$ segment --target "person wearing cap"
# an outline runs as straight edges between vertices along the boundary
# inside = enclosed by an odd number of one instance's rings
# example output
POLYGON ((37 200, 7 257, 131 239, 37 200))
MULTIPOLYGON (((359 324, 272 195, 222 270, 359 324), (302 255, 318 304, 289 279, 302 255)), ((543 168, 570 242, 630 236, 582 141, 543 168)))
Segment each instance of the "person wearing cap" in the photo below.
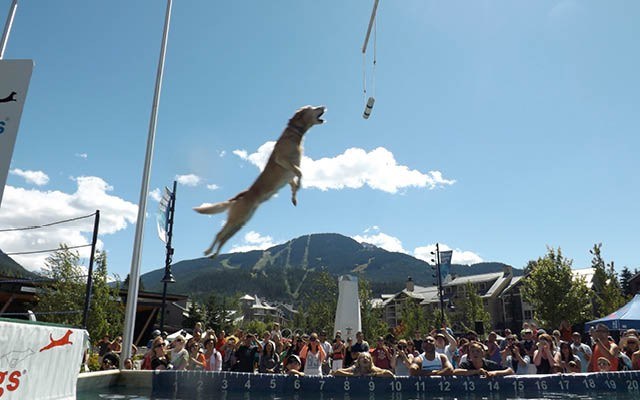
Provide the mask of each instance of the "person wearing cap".
POLYGON ((151 337, 147 343, 146 347, 149 349, 151 348, 153 340, 157 337, 161 335, 161 334, 160 330, 156 329, 151 333, 151 337))
POLYGON ((633 362, 633 354, 640 350, 639 344, 640 344, 638 337, 635 335, 625 335, 620 339, 619 346, 621 350, 619 356, 627 370, 631 370, 634 369, 633 362))
POLYGON ((259 350, 255 340, 255 336, 251 333, 247 333, 244 338, 242 342, 235 352, 235 355, 237 360, 236 367, 236 371, 241 372, 248 372, 253 373, 255 369, 256 360, 259 350))
POLYGON ((305 376, 304 372, 300 371, 302 364, 300 359, 297 355, 293 354, 289 356, 288 355, 284 371, 286 375, 305 376))
POLYGON ((170 369, 179 370, 186 370, 188 366, 190 358, 189 352, 186 348, 186 340, 184 336, 178 335, 172 343, 173 347, 170 352, 170 357, 172 368, 170 369))
POLYGON ((452 360, 456 349, 457 349, 458 343, 456 339, 451 335, 447 329, 442 329, 432 333, 431 337, 435 337, 435 352, 441 354, 445 354, 449 360, 452 360))
POLYGON ((583 373, 588 372, 588 366, 590 362, 592 355, 592 351, 590 347, 582 342, 582 335, 578 332, 572 332, 572 338, 571 347, 572 351, 580 360, 580 368, 583 373))
POLYGON ((371 351, 374 364, 376 367, 389 370, 392 370, 392 356, 391 352, 387 346, 386 346, 384 338, 381 335, 377 340, 375 348, 371 351))
POLYGON ((618 370, 618 359, 617 354, 619 353, 619 349, 615 342, 609 338, 609 329, 605 324, 599 323, 592 332, 592 337, 595 343, 592 356, 589 364, 588 371, 591 372, 595 372, 599 371, 597 363, 599 358, 604 357, 610 364, 610 368, 613 372, 618 370))

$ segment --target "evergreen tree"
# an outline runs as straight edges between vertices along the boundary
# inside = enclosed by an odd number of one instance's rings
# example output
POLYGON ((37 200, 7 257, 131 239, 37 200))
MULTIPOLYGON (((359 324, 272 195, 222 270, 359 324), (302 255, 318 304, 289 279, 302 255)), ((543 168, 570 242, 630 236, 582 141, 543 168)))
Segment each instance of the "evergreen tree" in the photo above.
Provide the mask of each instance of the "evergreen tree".
POLYGON ((182 322, 183 327, 188 328, 194 328, 196 323, 200 322, 204 323, 206 321, 206 317, 205 310, 200 305, 193 301, 189 307, 187 313, 188 311, 188 316, 183 318, 183 324, 182 322))
POLYGON ((530 303, 535 309, 535 317, 542 326, 557 328, 562 320, 566 319, 574 324, 588 321, 593 318, 591 300, 593 294, 586 285, 584 278, 574 279, 571 267, 572 260, 564 258, 559 247, 557 251, 552 248, 548 248, 548 253, 533 263, 531 271, 523 280, 522 293, 524 300, 530 303))
POLYGON ((632 273, 626 265, 621 271, 620 276, 620 284, 623 295, 628 299, 632 297, 633 293, 631 292, 630 281, 633 277, 632 273))
POLYGON ((217 332, 223 330, 226 332, 231 332, 233 322, 230 317, 232 310, 227 306, 234 303, 224 295, 216 296, 215 294, 211 294, 208 298, 205 304, 206 323, 207 327, 211 327, 217 332))

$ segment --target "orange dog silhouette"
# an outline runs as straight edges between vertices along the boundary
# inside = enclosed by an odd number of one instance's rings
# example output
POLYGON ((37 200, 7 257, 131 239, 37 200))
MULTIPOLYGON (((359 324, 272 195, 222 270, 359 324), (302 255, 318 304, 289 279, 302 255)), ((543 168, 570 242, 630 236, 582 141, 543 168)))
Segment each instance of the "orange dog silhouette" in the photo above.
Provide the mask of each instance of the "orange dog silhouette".
POLYGON ((65 335, 61 338, 56 340, 57 339, 53 339, 52 334, 50 334, 50 340, 51 342, 46 346, 40 349, 39 352, 45 351, 55 347, 67 345, 71 345, 72 343, 69 339, 71 334, 74 333, 70 330, 68 330, 65 335))

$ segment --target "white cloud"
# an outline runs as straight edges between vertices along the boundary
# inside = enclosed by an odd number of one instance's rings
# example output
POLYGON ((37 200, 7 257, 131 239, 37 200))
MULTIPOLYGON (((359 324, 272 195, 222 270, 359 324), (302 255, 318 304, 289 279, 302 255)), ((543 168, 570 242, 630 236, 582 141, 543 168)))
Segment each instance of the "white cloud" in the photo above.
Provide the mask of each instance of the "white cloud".
MULTIPOLYGON (((100 227, 99 232, 101 236, 115 233, 126 228, 130 224, 135 223, 137 215, 137 205, 107 193, 114 189, 101 178, 86 176, 75 178, 77 185, 76 192, 70 194, 59 191, 48 191, 30 190, 6 185, 0 216, 0 225, 3 229, 36 226, 92 214, 100 209, 100 227)), ((15 253, 59 248, 59 244, 63 243, 70 246, 88 245, 93 231, 94 216, 38 229, 5 232, 0 232, 0 242, 4 253, 15 253)), ((26 268, 39 271, 44 265, 44 261, 51 253, 37 253, 25 255, 12 255, 11 257, 26 268)), ((90 246, 77 249, 81 257, 89 258, 90 246)), ((103 248, 102 241, 98 241, 98 250, 103 248)))
MULTIPOLYGON (((313 187, 322 190, 351 188, 355 190, 366 185, 373 189, 395 194, 401 189, 410 187, 427 188, 432 189, 438 187, 455 184, 455 180, 444 179, 440 171, 429 171, 425 173, 419 171, 397 163, 393 154, 383 147, 379 147, 369 152, 359 148, 351 148, 332 158, 323 158, 316 160, 303 156, 301 167, 303 174, 303 187, 313 187)), ((244 150, 234 150, 233 153, 242 159, 248 161, 262 170, 266 164, 275 144, 275 141, 269 141, 260 146, 256 152, 249 154, 244 150)))
POLYGON ((264 236, 259 233, 254 231, 250 231, 244 235, 243 241, 240 245, 235 245, 231 248, 230 252, 246 252, 254 250, 264 250, 268 248, 272 247, 278 244, 274 242, 272 236, 264 236))
POLYGON ((86 159, 88 158, 88 154, 86 153, 76 153, 75 156, 79 158, 86 159))
POLYGON ((201 180, 202 179, 198 176, 194 174, 188 174, 184 175, 177 175, 176 177, 176 181, 180 184, 182 185, 194 187, 200 184, 201 180))
POLYGON ((218 154, 220 158, 224 157, 226 155, 226 151, 225 150, 221 150, 221 152, 220 150, 218 154))
MULTIPOLYGON (((470 251, 465 251, 458 249, 453 249, 445 244, 439 244, 440 251, 453 250, 452 259, 452 264, 457 264, 470 265, 484 261, 480 256, 470 251)), ((415 257, 423 260, 431 264, 431 260, 435 257, 430 253, 436 251, 436 244, 428 244, 428 245, 415 248, 413 255, 415 257)))
POLYGON ((207 187, 206 188, 213 191, 219 189, 219 186, 215 184, 209 184, 205 186, 207 187))
POLYGON ((32 184, 39 186, 45 185, 49 182, 49 178, 46 173, 40 171, 24 170, 16 168, 10 171, 10 174, 19 176, 25 179, 26 182, 32 184))
MULTIPOLYGON (((409 253, 403 248, 401 240, 397 238, 384 233, 380 232, 373 234, 366 234, 370 231, 369 227, 366 231, 365 229, 365 235, 358 235, 352 236, 353 239, 361 243, 366 243, 371 244, 384 249, 388 251, 392 252, 409 253)), ((373 227, 372 229, 378 230, 377 227, 373 227)))
POLYGON ((151 197, 154 201, 158 202, 161 200, 162 196, 161 191, 159 188, 156 188, 149 192, 149 197, 151 197))

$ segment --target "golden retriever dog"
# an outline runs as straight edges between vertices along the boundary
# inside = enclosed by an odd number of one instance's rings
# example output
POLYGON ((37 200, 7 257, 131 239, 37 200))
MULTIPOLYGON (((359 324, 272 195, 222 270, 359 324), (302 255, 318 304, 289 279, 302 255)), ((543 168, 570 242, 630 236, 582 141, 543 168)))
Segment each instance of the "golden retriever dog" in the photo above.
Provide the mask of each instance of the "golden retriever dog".
POLYGON ((194 208, 196 212, 204 214, 214 214, 228 210, 228 218, 223 228, 219 231, 210 247, 205 250, 204 255, 213 258, 217 256, 221 248, 235 233, 239 231, 252 216, 260 204, 270 198, 287 183, 291 186, 292 194, 292 204, 297 205, 296 193, 301 186, 302 173, 300 169, 300 164, 302 156, 302 139, 307 130, 313 126, 325 122, 321 119, 327 108, 323 106, 314 107, 306 106, 296 111, 277 141, 265 167, 250 188, 238 194, 229 200, 214 204, 206 203, 194 208), (215 253, 211 254, 215 248, 215 253))

